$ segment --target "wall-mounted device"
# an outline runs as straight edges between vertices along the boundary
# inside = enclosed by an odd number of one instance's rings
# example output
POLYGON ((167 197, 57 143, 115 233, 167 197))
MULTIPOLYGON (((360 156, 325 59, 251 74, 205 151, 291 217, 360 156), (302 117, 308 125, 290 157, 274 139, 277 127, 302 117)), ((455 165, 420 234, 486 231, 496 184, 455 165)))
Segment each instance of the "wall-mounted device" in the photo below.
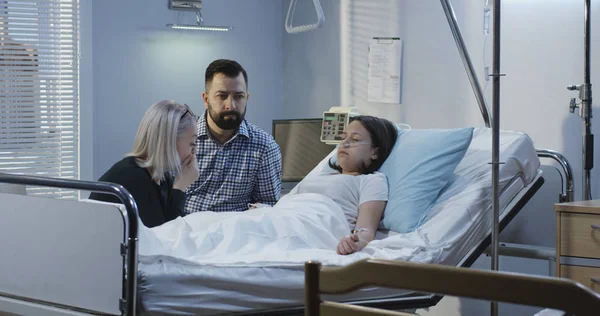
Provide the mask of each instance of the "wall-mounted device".
POLYGON ((360 115, 360 113, 356 107, 349 107, 337 106, 331 108, 323 113, 323 121, 320 140, 327 144, 339 144, 343 137, 343 133, 353 117, 360 115))
POLYGON ((228 31, 234 28, 230 26, 212 26, 204 25, 204 20, 201 12, 202 8, 202 0, 169 0, 168 5, 169 9, 174 10, 194 11, 196 14, 196 24, 167 24, 166 27, 174 29, 192 30, 203 31, 228 31))

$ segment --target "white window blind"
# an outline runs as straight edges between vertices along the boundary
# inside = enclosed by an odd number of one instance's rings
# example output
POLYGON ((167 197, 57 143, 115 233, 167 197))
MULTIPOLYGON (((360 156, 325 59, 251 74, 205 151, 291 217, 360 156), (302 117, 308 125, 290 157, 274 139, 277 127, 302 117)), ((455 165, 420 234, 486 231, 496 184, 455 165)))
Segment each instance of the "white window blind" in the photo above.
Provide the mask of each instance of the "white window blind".
MULTIPOLYGON (((79 175, 79 0, 0 0, 0 172, 77 179, 79 175)), ((77 192, 70 190, 34 187, 28 187, 28 194, 66 198, 77 198, 77 192)))

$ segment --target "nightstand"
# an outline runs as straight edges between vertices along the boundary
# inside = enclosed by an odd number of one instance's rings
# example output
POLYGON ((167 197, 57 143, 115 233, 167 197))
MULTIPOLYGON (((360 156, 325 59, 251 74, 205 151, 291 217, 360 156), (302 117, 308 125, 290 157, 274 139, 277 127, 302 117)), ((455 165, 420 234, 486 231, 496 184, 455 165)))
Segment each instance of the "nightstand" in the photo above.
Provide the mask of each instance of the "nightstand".
POLYGON ((600 293, 600 200, 583 201, 555 204, 554 208, 556 212, 557 232, 556 252, 557 276, 571 279, 582 284, 599 293, 600 293))

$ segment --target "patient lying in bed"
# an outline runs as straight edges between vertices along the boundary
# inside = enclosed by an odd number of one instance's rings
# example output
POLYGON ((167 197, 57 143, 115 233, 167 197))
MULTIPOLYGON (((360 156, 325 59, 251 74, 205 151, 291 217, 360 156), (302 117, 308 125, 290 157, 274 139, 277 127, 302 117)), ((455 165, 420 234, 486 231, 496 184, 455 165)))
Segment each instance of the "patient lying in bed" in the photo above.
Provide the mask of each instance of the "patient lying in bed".
POLYGON ((259 208, 250 212, 232 213, 198 212, 149 230, 143 230, 140 235, 140 253, 144 255, 165 255, 190 259, 196 262, 206 261, 214 264, 220 256, 225 261, 238 260, 230 254, 252 255, 254 260, 260 260, 261 256, 273 260, 274 249, 284 249, 292 251, 285 256, 301 256, 305 248, 308 254, 316 249, 331 250, 337 247, 337 253, 344 255, 360 251, 374 238, 388 198, 388 187, 385 175, 377 171, 389 155, 397 137, 396 127, 388 120, 367 116, 358 116, 347 127, 345 136, 337 151, 337 161, 330 161, 331 170, 304 181, 300 185, 271 208, 259 208))
POLYGON ((385 175, 377 171, 389 155, 397 137, 397 131, 394 125, 386 120, 368 116, 359 116, 348 125, 344 138, 337 151, 337 162, 330 161, 331 172, 325 172, 301 182, 291 194, 304 193, 315 193, 322 194, 331 198, 341 207, 350 226, 351 234, 342 238, 337 247, 337 252, 344 255, 359 251, 373 240, 388 199, 388 184, 385 175))

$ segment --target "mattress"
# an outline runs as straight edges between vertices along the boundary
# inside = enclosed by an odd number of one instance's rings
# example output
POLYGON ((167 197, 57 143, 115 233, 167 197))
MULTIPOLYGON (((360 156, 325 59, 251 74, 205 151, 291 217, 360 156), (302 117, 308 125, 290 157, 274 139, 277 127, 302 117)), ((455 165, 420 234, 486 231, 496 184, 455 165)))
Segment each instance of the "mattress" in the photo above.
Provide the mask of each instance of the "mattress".
MULTIPOLYGON (((285 262, 263 262, 259 265, 231 264, 198 264, 190 261, 140 256, 139 268, 140 274, 138 296, 143 314, 212 315, 277 309, 302 305, 304 297, 304 284, 303 261, 285 262)), ((443 190, 425 221, 416 231, 406 234, 397 234, 393 232, 378 232, 377 239, 371 243, 356 260, 362 259, 365 255, 372 258, 397 259, 397 254, 405 249, 413 252, 404 258, 413 262, 436 263, 455 265, 465 258, 489 233, 491 225, 491 168, 489 164, 491 157, 492 131, 487 128, 474 129, 473 139, 464 157, 455 170, 454 177, 443 190)), ((538 176, 540 163, 531 139, 526 134, 510 131, 502 131, 500 139, 500 189, 500 209, 503 215, 515 197, 538 176)), ((349 301, 410 295, 412 292, 378 288, 366 288, 350 294, 326 297, 338 301, 349 301)), ((325 163, 326 158, 315 170, 325 163)))

